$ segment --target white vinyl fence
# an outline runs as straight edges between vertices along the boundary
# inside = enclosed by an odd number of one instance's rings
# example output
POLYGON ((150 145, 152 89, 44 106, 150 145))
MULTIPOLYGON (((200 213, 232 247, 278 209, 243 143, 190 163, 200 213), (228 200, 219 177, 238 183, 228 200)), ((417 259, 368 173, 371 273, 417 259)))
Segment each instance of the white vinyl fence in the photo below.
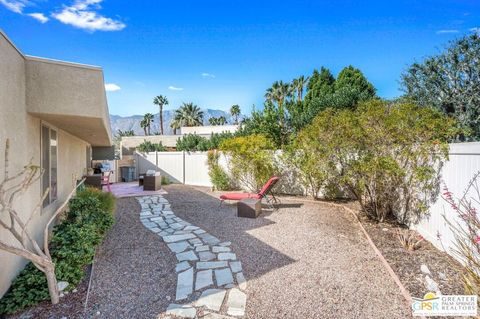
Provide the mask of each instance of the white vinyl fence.
MULTIPOLYGON (((444 164, 441 174, 442 184, 437 200, 432 204, 426 217, 414 228, 439 249, 444 249, 450 254, 454 243, 454 238, 449 226, 446 222, 444 216, 453 223, 458 220, 454 211, 442 198, 443 189, 446 185, 456 198, 462 196, 470 180, 480 169, 480 141, 471 143, 460 143, 450 144, 449 161, 444 164)), ((137 164, 137 173, 143 173, 149 169, 158 169, 174 183, 181 183, 198 186, 212 186, 208 175, 207 152, 154 152, 146 154, 136 154, 137 164)), ((305 191, 299 184, 294 173, 283 176, 284 182, 279 185, 278 190, 283 193, 301 194, 305 191)), ((221 164, 225 166, 225 159, 221 157, 221 164)))
POLYGON ((208 175, 207 152, 151 152, 146 154, 136 153, 135 156, 136 156, 137 174, 144 173, 150 169, 157 169, 161 171, 162 176, 167 176, 172 183, 180 183, 198 186, 212 186, 208 175))
MULTIPOLYGON (((457 214, 442 197, 445 185, 452 194, 454 198, 460 198, 464 193, 470 181, 476 173, 480 171, 480 142, 473 142, 469 143, 460 143, 450 144, 449 161, 445 163, 441 173, 442 182, 440 192, 434 204, 430 206, 428 215, 417 225, 414 228, 422 234, 422 236, 431 242, 438 248, 444 250, 448 253, 452 254, 452 248, 454 247, 455 239, 449 225, 445 219, 454 224, 459 221, 457 214)), ((477 208, 480 213, 479 203, 473 203, 477 208)))

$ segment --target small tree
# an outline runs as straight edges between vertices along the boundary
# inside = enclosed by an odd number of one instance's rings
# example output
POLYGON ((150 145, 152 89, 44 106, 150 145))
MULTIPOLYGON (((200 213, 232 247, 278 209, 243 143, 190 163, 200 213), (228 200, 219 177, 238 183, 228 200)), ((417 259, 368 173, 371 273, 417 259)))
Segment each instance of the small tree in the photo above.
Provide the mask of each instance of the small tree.
POLYGON ((473 132, 469 136, 461 135, 459 139, 467 139, 480 140, 480 134, 480 35, 472 34, 454 41, 441 53, 426 59, 422 62, 413 64, 402 74, 402 87, 408 97, 421 106, 435 108, 456 118, 460 125, 468 128, 473 132))
POLYGON ((55 276, 55 265, 52 260, 48 247, 49 241, 49 226, 55 219, 59 213, 63 211, 68 202, 75 192, 76 188, 70 194, 67 199, 53 214, 47 223, 44 230, 44 235, 43 250, 30 232, 29 225, 36 213, 41 209, 43 201, 47 197, 49 190, 47 189, 26 219, 25 214, 21 214, 16 205, 18 198, 23 194, 34 184, 39 180, 44 171, 38 166, 33 165, 31 161, 20 171, 10 176, 9 167, 9 141, 7 138, 5 146, 5 158, 3 179, 0 183, 0 227, 8 231, 16 241, 17 245, 11 244, 0 240, 0 249, 27 259, 33 263, 37 268, 45 274, 47 280, 48 288, 52 304, 59 303, 59 296, 56 277, 55 276))

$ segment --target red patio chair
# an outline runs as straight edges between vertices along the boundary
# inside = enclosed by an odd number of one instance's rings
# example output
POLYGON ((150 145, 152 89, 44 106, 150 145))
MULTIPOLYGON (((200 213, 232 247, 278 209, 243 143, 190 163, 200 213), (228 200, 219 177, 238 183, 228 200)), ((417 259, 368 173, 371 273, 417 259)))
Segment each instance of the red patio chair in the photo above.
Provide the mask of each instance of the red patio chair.
POLYGON ((111 171, 107 171, 103 173, 102 174, 101 183, 102 189, 103 191, 103 186, 106 186, 109 193, 110 191, 111 193, 110 182, 110 177, 111 171))
POLYGON ((220 201, 221 199, 220 205, 226 200, 230 200, 237 201, 248 198, 252 198, 260 200, 264 198, 266 199, 269 206, 273 207, 272 202, 276 204, 277 200, 271 191, 280 178, 276 176, 272 176, 267 182, 261 189, 258 193, 228 193, 220 195, 220 201), (267 195, 271 195, 272 199, 268 199, 267 195))

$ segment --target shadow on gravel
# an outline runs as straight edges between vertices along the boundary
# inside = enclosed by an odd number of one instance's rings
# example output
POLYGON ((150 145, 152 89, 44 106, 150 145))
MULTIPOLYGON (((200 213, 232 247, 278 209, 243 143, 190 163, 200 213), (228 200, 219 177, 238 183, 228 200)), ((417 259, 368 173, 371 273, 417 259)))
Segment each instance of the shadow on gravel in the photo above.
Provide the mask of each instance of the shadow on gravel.
MULTIPOLYGON (((243 218, 236 217, 236 204, 226 205, 219 206, 219 199, 215 197, 185 185, 170 185, 165 187, 168 194, 164 195, 171 204, 173 210, 176 215, 201 228, 223 241, 231 241, 233 250, 242 263, 245 275, 249 279, 258 277, 277 268, 283 267, 296 261, 248 233, 252 230, 261 227, 267 227, 275 223, 267 217, 272 214, 281 213, 278 209, 272 210, 268 210, 264 209, 262 214, 257 219, 243 218)), ((303 204, 280 204, 279 208, 288 207, 301 207, 303 204)))

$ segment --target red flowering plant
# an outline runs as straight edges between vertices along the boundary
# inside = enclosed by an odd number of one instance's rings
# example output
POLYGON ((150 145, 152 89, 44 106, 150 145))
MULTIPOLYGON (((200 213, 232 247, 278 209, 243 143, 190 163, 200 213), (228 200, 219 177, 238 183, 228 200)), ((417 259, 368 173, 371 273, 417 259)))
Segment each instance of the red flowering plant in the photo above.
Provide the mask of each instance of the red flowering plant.
POLYGON ((445 185, 442 198, 448 203, 456 214, 455 221, 449 220, 444 214, 444 217, 450 228, 454 236, 455 240, 453 252, 463 262, 465 269, 462 278, 466 293, 471 294, 480 294, 480 219, 478 215, 478 207, 480 207, 480 187, 479 182, 480 176, 480 172, 477 172, 468 184, 461 198, 455 199, 453 195, 445 185))

